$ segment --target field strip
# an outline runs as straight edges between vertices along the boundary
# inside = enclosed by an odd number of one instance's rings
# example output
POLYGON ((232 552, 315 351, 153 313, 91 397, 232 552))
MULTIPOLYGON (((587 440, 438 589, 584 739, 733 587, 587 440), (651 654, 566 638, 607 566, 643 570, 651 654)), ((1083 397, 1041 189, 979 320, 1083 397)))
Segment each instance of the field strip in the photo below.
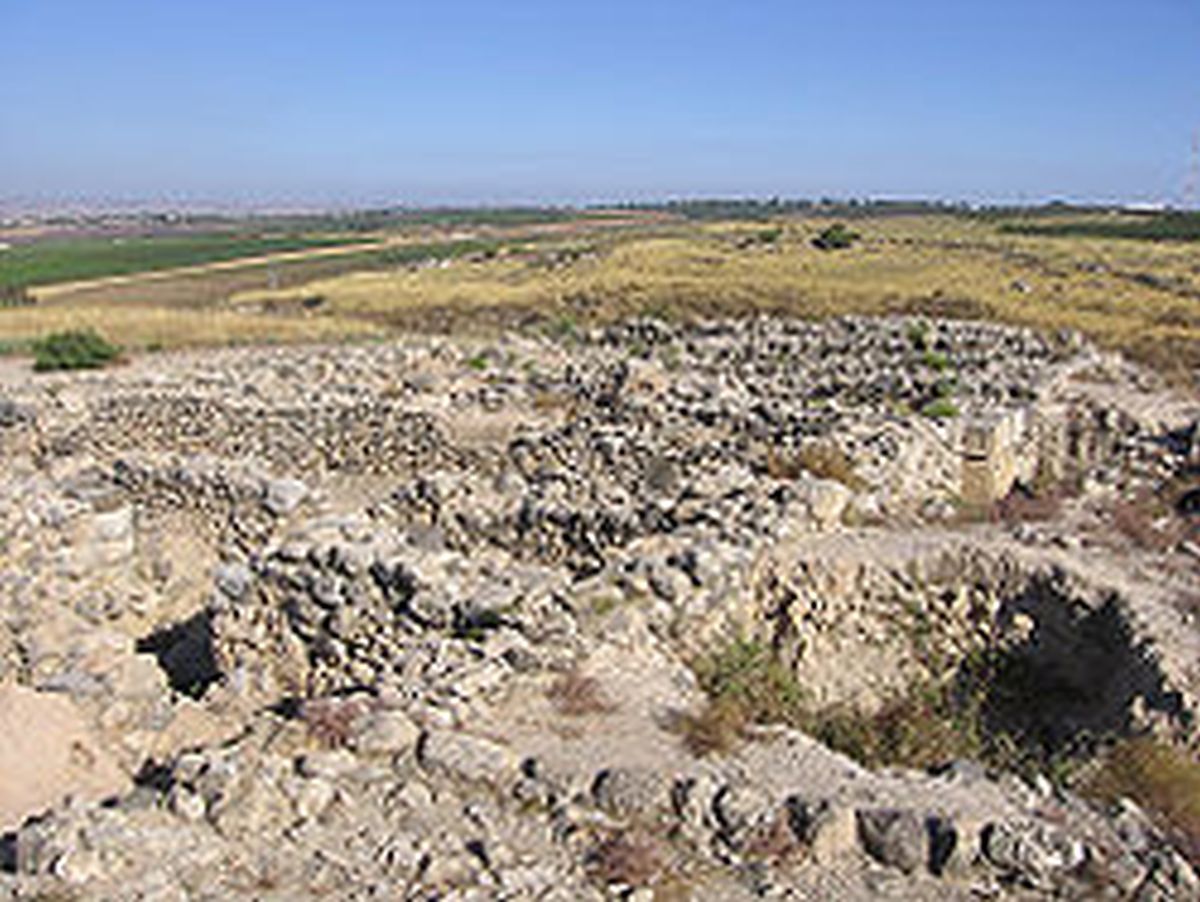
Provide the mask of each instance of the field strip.
MULTIPOLYGON (((424 243, 423 239, 404 237, 325 247, 320 247, 262 255, 242 257, 186 266, 152 270, 136 273, 57 283, 32 288, 31 292, 37 300, 48 300, 58 296, 79 291, 141 283, 184 276, 202 274, 267 264, 382 250, 398 246, 424 243)), ((458 235, 449 240, 460 240, 458 235)))

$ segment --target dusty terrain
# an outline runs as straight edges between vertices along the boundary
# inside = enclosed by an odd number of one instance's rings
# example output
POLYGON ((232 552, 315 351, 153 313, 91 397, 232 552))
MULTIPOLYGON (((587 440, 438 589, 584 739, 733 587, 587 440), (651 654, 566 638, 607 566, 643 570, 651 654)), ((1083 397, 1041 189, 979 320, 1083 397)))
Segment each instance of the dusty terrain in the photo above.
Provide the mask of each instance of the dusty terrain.
POLYGON ((1109 746, 1137 735, 1188 756, 1200 694, 1194 494, 1198 405, 1153 374, 1070 333, 1050 338, 1017 328, 923 318, 838 319, 819 324, 770 317, 677 325, 643 317, 553 337, 509 330, 486 340, 417 336, 375 345, 182 351, 141 357, 108 372, 36 377, 11 360, 0 375, 0 730, 21 740, 0 750, 0 898, 819 899, 1198 898, 1189 824, 1151 798, 1102 799, 1083 790, 1109 746), (898 700, 972 676, 977 661, 993 665, 982 708, 962 714, 974 742, 935 747, 918 732, 919 755, 869 755, 831 724, 879 726, 898 700), (752 715, 726 730, 713 707, 755 695, 759 658, 771 660, 770 703, 789 716, 752 715))

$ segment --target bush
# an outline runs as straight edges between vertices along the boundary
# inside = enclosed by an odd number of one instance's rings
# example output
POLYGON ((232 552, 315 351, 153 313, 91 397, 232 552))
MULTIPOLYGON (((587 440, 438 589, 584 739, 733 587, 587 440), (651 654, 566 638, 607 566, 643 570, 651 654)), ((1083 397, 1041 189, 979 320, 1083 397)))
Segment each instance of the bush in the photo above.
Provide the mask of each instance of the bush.
POLYGON ((52 334, 35 342, 32 347, 35 357, 34 369, 40 372, 62 370, 71 370, 100 368, 119 357, 120 349, 92 330, 76 330, 52 334))
POLYGON ((812 242, 813 246, 822 250, 835 250, 849 248, 860 238, 859 234, 852 231, 841 223, 835 223, 822 231, 812 242))
POLYGON ((0 284, 0 308, 13 307, 31 306, 37 302, 24 285, 16 284, 0 284))

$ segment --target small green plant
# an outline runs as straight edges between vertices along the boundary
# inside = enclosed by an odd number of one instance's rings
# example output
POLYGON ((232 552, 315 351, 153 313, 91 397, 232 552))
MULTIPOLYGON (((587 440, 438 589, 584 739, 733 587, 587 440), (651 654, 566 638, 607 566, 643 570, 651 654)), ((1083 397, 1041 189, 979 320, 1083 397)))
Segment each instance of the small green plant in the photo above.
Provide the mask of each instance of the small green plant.
POLYGON ((571 341, 579 339, 579 325, 571 315, 565 315, 547 324, 545 331, 552 338, 564 341, 571 341))
POLYGON ((812 242, 813 246, 821 250, 835 250, 846 249, 852 246, 861 236, 849 229, 843 223, 835 223, 822 231, 812 242))
POLYGON ((918 351, 923 352, 927 351, 929 347, 930 328, 927 322, 921 321, 917 321, 910 325, 907 332, 908 338, 913 348, 918 351))
POLYGON ((660 351, 660 358, 664 368, 670 371, 678 370, 682 364, 682 359, 680 349, 674 345, 669 345, 660 351))
POLYGON ((33 346, 35 371, 41 372, 100 368, 116 359, 120 353, 120 349, 92 330, 76 330, 52 334, 35 342, 33 346))
POLYGON ((929 419, 941 420, 952 419, 958 416, 960 412, 956 404, 948 398, 940 397, 929 402, 921 408, 921 414, 929 419))
POLYGON ((766 646, 757 641, 738 637, 727 646, 694 664, 694 669, 700 684, 708 696, 708 703, 699 714, 685 716, 680 724, 684 742, 693 753, 726 752, 731 749, 747 726, 753 723, 800 723, 805 721, 806 696, 790 669, 766 646))
POLYGON ((923 361, 924 365, 937 372, 944 372, 950 367, 951 361, 947 354, 930 350, 926 350, 923 356, 923 361))
POLYGON ((466 363, 467 367, 477 372, 481 372, 487 369, 489 364, 487 357, 480 354, 467 359, 466 363))
POLYGON ((977 711, 962 710, 947 688, 926 683, 888 701, 877 711, 867 714, 849 706, 830 709, 812 715, 806 729, 822 742, 870 767, 897 765, 919 768, 932 767, 960 757, 983 757, 984 745, 977 711))
POLYGON ((958 383, 957 379, 954 375, 950 375, 939 380, 933 387, 933 393, 936 398, 949 398, 953 396, 958 389, 958 383))
POLYGON ((622 606, 625 602, 625 598, 618 590, 613 592, 602 594, 593 598, 590 603, 590 611, 593 616, 600 618, 605 617, 612 612, 622 606))

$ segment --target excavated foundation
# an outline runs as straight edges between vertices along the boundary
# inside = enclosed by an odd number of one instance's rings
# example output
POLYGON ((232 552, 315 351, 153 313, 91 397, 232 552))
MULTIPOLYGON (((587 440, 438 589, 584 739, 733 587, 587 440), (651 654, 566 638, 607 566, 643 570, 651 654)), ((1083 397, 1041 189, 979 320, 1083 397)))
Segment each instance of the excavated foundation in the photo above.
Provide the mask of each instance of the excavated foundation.
POLYGON ((991 736, 1007 736, 1040 758, 1090 752, 1102 740, 1150 731, 1185 741, 1192 735, 1196 699, 1188 692, 1186 650, 1172 647, 1167 636, 1147 632, 1147 623, 1179 616, 1172 608, 1152 598, 1136 598, 1127 586, 1098 583, 1067 564, 1014 546, 942 538, 900 546, 868 540, 817 541, 805 546, 777 550, 758 576, 754 605, 724 629, 751 635, 768 644, 793 670, 798 682, 820 708, 852 708, 870 714, 919 686, 948 685, 974 697, 983 729, 991 736))

